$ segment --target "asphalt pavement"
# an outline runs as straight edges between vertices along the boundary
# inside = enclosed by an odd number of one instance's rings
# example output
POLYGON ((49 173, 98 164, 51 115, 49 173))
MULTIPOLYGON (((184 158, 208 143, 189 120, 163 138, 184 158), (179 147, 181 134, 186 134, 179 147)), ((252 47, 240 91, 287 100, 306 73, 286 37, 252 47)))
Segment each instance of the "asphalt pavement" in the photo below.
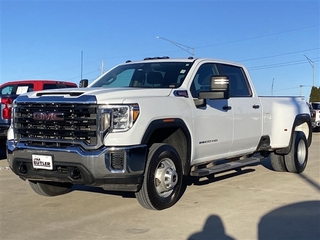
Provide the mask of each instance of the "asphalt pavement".
POLYGON ((309 159, 307 167, 302 174, 283 173, 273 171, 268 158, 257 164, 245 168, 240 172, 233 171, 216 175, 212 178, 202 178, 192 182, 187 187, 178 203, 168 209, 161 211, 146 210, 139 205, 133 194, 127 193, 118 193, 105 191, 100 188, 75 186, 69 194, 55 197, 45 197, 38 195, 32 191, 27 182, 22 180, 9 169, 2 145, 0 154, 3 158, 0 163, 0 239, 7 240, 36 240, 40 239, 53 240, 67 239, 76 240, 87 239, 100 240, 111 239, 115 240, 122 239, 170 239, 174 240, 239 239, 296 239, 303 240, 320 239, 320 133, 313 133, 313 142, 309 151, 309 159))

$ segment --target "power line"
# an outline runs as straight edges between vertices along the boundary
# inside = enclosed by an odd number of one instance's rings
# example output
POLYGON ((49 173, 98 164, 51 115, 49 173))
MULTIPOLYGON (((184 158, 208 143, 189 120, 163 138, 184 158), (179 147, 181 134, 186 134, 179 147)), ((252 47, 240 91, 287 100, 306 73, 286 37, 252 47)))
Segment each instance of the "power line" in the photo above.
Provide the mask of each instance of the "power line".
MULTIPOLYGON (((298 87, 294 87, 282 89, 274 90, 274 92, 281 92, 295 89, 299 89, 300 87, 299 85, 298 87)), ((258 95, 265 94, 269 94, 269 92, 265 91, 267 92, 263 92, 258 95)))
POLYGON ((227 42, 218 43, 204 46, 196 47, 197 48, 204 48, 216 46, 228 44, 240 42, 256 39, 272 36, 278 35, 282 34, 287 33, 298 31, 299 31, 312 28, 319 27, 320 25, 318 24, 316 25, 310 26, 302 28, 292 30, 284 31, 276 33, 275 33, 264 35, 248 38, 241 39, 227 42))
MULTIPOLYGON (((311 28, 319 27, 320 25, 318 24, 319 25, 315 25, 297 29, 279 32, 278 33, 274 33, 248 38, 237 40, 226 42, 208 45, 206 46, 195 47, 192 49, 199 48, 205 48, 213 46, 222 45, 233 43, 235 43, 249 40, 261 38, 271 36, 288 33, 292 32, 299 31, 311 28)), ((149 53, 142 55, 132 55, 109 57, 104 57, 94 60, 86 62, 86 64, 87 64, 99 61, 100 63, 101 59, 106 59, 123 58, 130 59, 134 57, 137 57, 149 55, 154 55, 161 54, 161 52, 156 52, 158 53, 149 53)), ((302 52, 316 50, 320 48, 315 48, 317 49, 310 49, 302 51, 297 52, 297 53, 302 52)), ((251 61, 249 60, 242 60, 245 61, 251 61)), ((178 52, 176 51, 171 51, 174 52, 178 52)), ((294 54, 292 53, 287 53, 290 54, 294 54)))
MULTIPOLYGON (((250 70, 250 71, 266 69, 271 68, 284 67, 289 66, 302 64, 306 64, 308 62, 301 60, 297 61, 295 61, 279 63, 275 64, 265 65, 250 67, 247 68, 250 70)), ((312 61, 316 62, 319 62, 320 59, 318 58, 317 58, 312 61)))
POLYGON ((311 49, 303 50, 293 52, 280 54, 268 56, 255 58, 243 60, 239 60, 239 62, 251 61, 263 59, 270 58, 278 57, 283 56, 295 54, 311 51, 319 50, 320 48, 315 48, 311 49))
MULTIPOLYGON (((299 31, 316 27, 319 27, 319 23, 318 25, 315 25, 297 29, 286 31, 279 32, 265 35, 242 39, 226 42, 208 45, 207 46, 197 47, 195 48, 203 48, 227 44, 234 43, 251 40, 266 37, 292 32, 299 31)), ((289 53, 285 53, 276 55, 261 57, 251 59, 241 60, 240 62, 257 60, 261 59, 277 57, 287 55, 293 54, 310 51, 319 50, 319 48, 313 48, 315 49, 310 49, 293 52, 289 53)), ((138 57, 147 55, 162 54, 158 52, 159 53, 152 53, 141 55, 120 56, 112 57, 106 57, 102 59, 124 58, 130 59, 130 58, 134 57, 138 57)), ((266 68, 287 66, 285 65, 274 66, 270 66, 266 65, 268 66, 261 66, 253 67, 252 66, 253 70, 258 70, 266 68)), ((47 74, 53 72, 61 71, 70 69, 78 67, 80 65, 74 65, 76 66, 72 66, 57 70, 51 71, 42 74, 47 74)), ((85 65, 90 64, 96 62, 100 62, 102 58, 100 58, 95 60, 84 62, 82 63, 85 65)), ((91 72, 85 73, 85 75, 96 72, 97 71, 93 71, 91 72)), ((68 78, 71 79, 75 79, 79 77, 79 76, 72 78, 68 78)), ((305 62, 300 62, 302 63, 294 63, 297 64, 302 64, 305 62)), ((316 60, 314 61, 318 61, 320 60, 316 60)), ((295 64, 291 64, 289 65, 293 65, 295 64)))
MULTIPOLYGON (((248 70, 253 71, 266 69, 273 68, 283 67, 295 65, 305 64, 308 63, 304 60, 299 60, 297 61, 285 62, 273 64, 267 65, 255 66, 251 67, 247 67, 248 70)), ((84 75, 88 75, 99 71, 101 70, 95 70, 93 71, 92 71, 84 73, 84 75)), ((75 76, 77 77, 74 77, 66 79, 67 80, 71 80, 79 78, 79 76, 75 76)), ((320 60, 320 58, 314 58, 313 61, 315 62, 319 62, 320 60)), ((296 51, 299 52, 304 52, 302 51, 296 51)), ((285 54, 280 54, 283 55, 287 55, 285 54)), ((310 50, 306 50, 304 51, 308 51, 310 50)), ((290 54, 289 52, 288 54, 290 54)))

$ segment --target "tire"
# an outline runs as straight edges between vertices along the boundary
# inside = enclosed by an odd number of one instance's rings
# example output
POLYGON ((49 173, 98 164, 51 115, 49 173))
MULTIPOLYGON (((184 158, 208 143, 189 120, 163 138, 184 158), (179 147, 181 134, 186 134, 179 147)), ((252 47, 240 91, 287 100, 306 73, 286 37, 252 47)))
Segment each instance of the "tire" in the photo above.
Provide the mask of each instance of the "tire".
POLYGON ((143 183, 141 189, 135 194, 137 199, 141 206, 147 209, 158 210, 162 210, 168 208, 172 206, 177 202, 180 197, 183 176, 182 175, 182 170, 181 161, 179 156, 177 152, 171 145, 159 143, 155 143, 150 147, 147 161, 143 183))
POLYGON ((285 164, 285 162, 284 155, 279 155, 273 152, 271 152, 269 156, 270 156, 271 164, 274 170, 280 172, 286 172, 287 170, 285 164))
POLYGON ((71 188, 73 184, 69 183, 65 183, 49 182, 44 182, 30 181, 29 179, 29 184, 34 191, 38 194, 44 196, 56 196, 64 194, 68 192, 71 188))
POLYGON ((285 156, 285 164, 288 171, 288 172, 299 173, 303 172, 306 166, 308 157, 308 147, 307 140, 303 132, 299 131, 298 132, 294 132, 294 134, 291 148, 290 152, 286 155, 285 156))

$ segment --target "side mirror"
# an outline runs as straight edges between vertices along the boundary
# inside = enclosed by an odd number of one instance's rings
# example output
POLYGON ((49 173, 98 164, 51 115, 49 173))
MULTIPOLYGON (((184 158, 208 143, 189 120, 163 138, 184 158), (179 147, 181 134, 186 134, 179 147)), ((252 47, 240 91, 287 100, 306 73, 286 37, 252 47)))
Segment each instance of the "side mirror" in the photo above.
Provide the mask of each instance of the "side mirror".
POLYGON ((229 80, 227 76, 217 75, 219 76, 212 76, 211 79, 210 85, 210 89, 209 91, 199 92, 199 99, 229 99, 230 97, 229 84, 229 80))
POLYGON ((81 81, 80 79, 79 88, 84 88, 88 86, 88 79, 82 79, 81 81))

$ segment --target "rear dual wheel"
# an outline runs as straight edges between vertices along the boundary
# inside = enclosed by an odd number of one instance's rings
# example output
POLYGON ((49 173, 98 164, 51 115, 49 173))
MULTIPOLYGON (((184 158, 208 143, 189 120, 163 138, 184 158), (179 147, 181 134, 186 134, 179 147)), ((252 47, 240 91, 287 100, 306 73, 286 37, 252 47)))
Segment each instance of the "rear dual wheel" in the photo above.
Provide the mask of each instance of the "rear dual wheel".
POLYGON ((285 156, 285 164, 288 171, 289 172, 299 173, 303 172, 306 166, 308 157, 308 149, 307 140, 304 133, 300 131, 298 132, 294 132, 294 135, 290 152, 286 155, 285 156))
POLYGON ((291 144, 291 149, 289 153, 285 155, 282 155, 274 153, 275 152, 270 153, 270 156, 271 164, 274 170, 282 172, 286 171, 295 173, 299 173, 303 172, 306 166, 308 157, 308 146, 306 137, 304 133, 300 131, 296 131, 293 136, 293 140, 291 144))
POLYGON ((271 155, 270 156, 271 164, 272 166, 275 171, 283 172, 287 171, 285 164, 284 155, 280 155, 273 152, 269 154, 271 155))

